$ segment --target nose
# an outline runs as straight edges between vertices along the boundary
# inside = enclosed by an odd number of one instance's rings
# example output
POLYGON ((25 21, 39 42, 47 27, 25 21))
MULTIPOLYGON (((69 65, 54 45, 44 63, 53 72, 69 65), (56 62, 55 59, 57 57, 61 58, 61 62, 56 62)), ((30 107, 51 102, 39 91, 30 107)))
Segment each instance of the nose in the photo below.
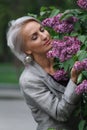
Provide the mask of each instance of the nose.
POLYGON ((43 32, 40 33, 41 38, 43 41, 47 40, 47 34, 43 32))

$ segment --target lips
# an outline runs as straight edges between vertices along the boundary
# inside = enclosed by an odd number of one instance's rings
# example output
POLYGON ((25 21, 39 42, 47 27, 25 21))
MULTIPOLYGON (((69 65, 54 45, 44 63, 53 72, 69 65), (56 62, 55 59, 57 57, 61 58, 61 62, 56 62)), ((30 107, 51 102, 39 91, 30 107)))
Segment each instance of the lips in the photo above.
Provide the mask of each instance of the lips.
POLYGON ((51 40, 47 40, 44 44, 44 45, 48 45, 51 44, 51 40))

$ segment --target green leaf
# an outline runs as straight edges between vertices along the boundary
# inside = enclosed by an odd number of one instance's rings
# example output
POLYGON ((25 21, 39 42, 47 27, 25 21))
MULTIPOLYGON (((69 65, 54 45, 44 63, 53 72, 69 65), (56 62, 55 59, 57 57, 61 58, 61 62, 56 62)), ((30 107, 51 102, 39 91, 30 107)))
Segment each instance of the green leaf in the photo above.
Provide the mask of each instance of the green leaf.
POLYGON ((43 11, 41 13, 40 11, 40 16, 42 16, 47 12, 43 11))
POLYGON ((84 44, 85 44, 85 47, 87 47, 87 39, 84 44))
POLYGON ((60 11, 59 9, 53 9, 53 10, 50 15, 49 17, 53 17, 57 15, 60 11))
POLYGON ((80 22, 76 22, 75 24, 74 22, 74 31, 76 31, 76 32, 82 29, 81 28, 80 22))
POLYGON ((49 128, 46 130, 57 130, 54 128, 49 128))
POLYGON ((77 36, 80 35, 76 32, 71 32, 70 36, 77 36))
POLYGON ((64 68, 65 71, 70 71, 74 63, 74 62, 73 58, 70 59, 61 63, 60 66, 64 68))
POLYGON ((65 14, 61 16, 60 20, 64 20, 69 19, 67 18, 74 16, 71 14, 65 14))
POLYGON ((48 7, 52 10, 57 8, 55 6, 52 6, 48 7))
POLYGON ((43 6, 40 8, 40 12, 46 11, 47 9, 47 7, 43 6))
POLYGON ((79 38, 78 39, 82 42, 84 43, 87 37, 85 35, 81 35, 77 37, 79 38))
POLYGON ((87 80, 87 71, 83 71, 82 74, 87 80))
POLYGON ((81 120, 79 124, 79 130, 84 130, 84 128, 86 121, 85 120, 81 120))
POLYGON ((77 80, 77 84, 78 84, 82 82, 83 77, 82 73, 80 73, 77 80))
POLYGON ((74 13, 78 14, 82 14, 82 10, 78 9, 72 9, 72 13, 76 12, 74 13))
POLYGON ((32 17, 37 18, 37 15, 36 14, 28 13, 28 15, 32 17))
POLYGON ((85 58, 87 58, 87 51, 83 50, 81 50, 77 52, 77 56, 79 61, 81 61, 85 58))

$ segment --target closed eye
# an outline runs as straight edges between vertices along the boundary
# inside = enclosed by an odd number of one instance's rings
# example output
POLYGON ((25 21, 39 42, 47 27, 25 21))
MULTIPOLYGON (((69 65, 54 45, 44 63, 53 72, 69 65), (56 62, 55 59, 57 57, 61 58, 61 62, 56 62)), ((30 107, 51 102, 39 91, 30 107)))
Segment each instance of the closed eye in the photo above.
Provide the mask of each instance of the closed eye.
POLYGON ((38 38, 37 33, 34 33, 32 36, 32 40, 36 40, 38 38))
POLYGON ((43 32, 44 32, 45 28, 44 30, 44 27, 41 26, 40 31, 43 32))
MULTIPOLYGON (((32 40, 36 40, 38 37, 38 33, 36 31, 32 36, 32 40)), ((40 32, 44 32, 45 30, 43 26, 40 27, 40 32)))

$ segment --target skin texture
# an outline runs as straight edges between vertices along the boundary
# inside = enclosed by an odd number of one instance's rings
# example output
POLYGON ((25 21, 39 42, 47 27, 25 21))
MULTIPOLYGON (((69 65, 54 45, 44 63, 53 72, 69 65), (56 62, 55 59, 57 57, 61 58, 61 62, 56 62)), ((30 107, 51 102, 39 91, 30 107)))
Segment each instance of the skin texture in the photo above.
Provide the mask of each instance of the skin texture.
POLYGON ((46 55, 47 51, 48 51, 52 48, 51 41, 51 37, 49 33, 48 34, 47 30, 45 30, 43 26, 38 23, 34 21, 30 21, 32 22, 27 23, 24 28, 23 31, 24 36, 25 40, 25 52, 28 54, 32 54, 35 59, 35 57, 37 54, 39 58, 41 55, 46 55))
MULTIPOLYGON (((47 52, 52 49, 52 44, 51 46, 52 41, 51 37, 47 30, 45 30, 43 26, 37 22, 35 21, 30 21, 24 25, 21 32, 22 34, 23 40, 24 38, 23 50, 27 55, 31 55, 36 62, 48 73, 50 74, 54 74, 55 71, 53 67, 53 59, 48 59, 46 55, 47 52)), ((78 72, 73 68, 72 67, 71 74, 71 78, 74 83, 76 83, 78 76, 80 72, 78 72)))

